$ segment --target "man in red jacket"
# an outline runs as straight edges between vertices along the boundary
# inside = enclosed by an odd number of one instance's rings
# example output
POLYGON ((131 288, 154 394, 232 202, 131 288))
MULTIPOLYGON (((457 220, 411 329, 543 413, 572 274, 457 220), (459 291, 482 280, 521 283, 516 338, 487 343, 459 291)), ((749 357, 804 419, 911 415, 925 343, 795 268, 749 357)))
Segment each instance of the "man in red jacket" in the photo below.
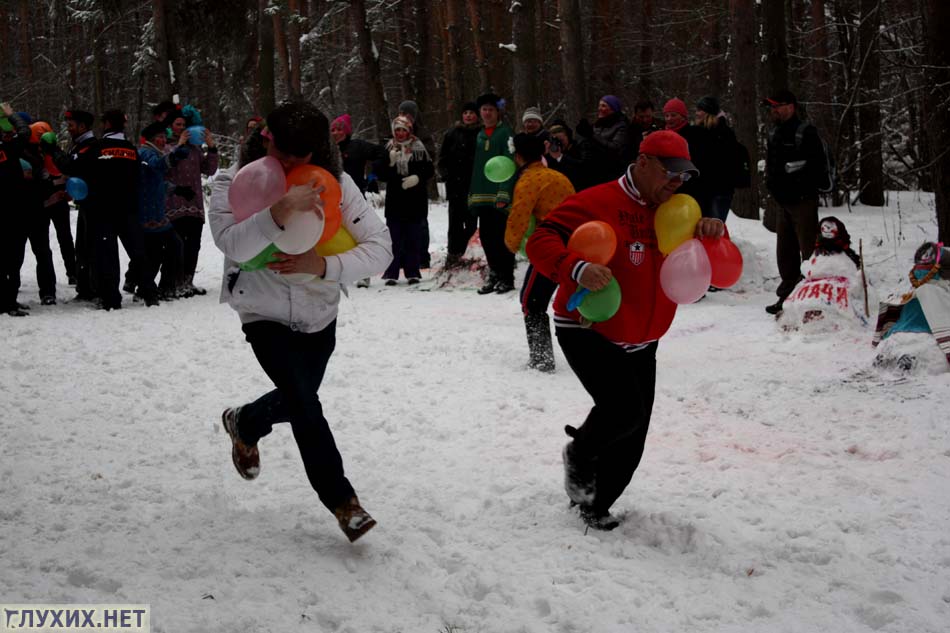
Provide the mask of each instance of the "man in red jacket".
MULTIPOLYGON (((654 399, 658 339, 669 329, 677 306, 665 295, 658 281, 662 259, 653 225, 656 207, 670 198, 683 182, 699 173, 691 162, 687 142, 674 131, 659 131, 647 136, 639 145, 639 155, 620 179, 585 190, 567 199, 540 224, 527 243, 526 252, 535 269, 559 285, 554 305, 556 334, 567 361, 595 402, 581 428, 564 427, 573 440, 564 447, 565 487, 572 504, 580 506, 581 516, 590 527, 612 530, 620 523, 608 510, 628 485, 641 459, 654 399), (567 249, 566 243, 577 226, 594 219, 610 224, 617 235, 617 250, 607 266, 584 261, 581 256, 567 249), (623 292, 620 309, 610 320, 588 323, 576 310, 568 311, 567 302, 580 285, 594 292, 606 286, 615 276, 623 292)), ((719 237, 725 232, 722 221, 702 217, 695 230, 696 237, 719 237)))

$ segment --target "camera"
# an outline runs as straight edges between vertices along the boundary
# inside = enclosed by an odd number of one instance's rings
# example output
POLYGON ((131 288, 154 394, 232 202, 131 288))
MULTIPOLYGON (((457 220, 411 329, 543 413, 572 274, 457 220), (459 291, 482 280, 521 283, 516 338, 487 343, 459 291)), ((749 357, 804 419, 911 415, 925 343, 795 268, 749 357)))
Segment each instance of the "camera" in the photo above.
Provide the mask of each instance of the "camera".
POLYGON ((560 140, 553 136, 549 137, 549 151, 559 152, 562 150, 562 146, 560 140))

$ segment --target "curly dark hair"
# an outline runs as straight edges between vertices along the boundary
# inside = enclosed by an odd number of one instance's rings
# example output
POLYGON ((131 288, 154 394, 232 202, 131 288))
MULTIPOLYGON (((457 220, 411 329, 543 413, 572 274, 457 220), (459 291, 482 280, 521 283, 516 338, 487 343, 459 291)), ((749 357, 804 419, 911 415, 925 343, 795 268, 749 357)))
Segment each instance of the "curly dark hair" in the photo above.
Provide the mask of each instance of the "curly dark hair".
POLYGON ((266 117, 267 127, 277 148, 281 151, 296 156, 304 156, 312 152, 310 163, 328 170, 339 180, 342 173, 341 161, 338 150, 329 133, 329 120, 317 107, 307 101, 293 101, 282 103, 266 117))
POLYGON ((267 152, 261 128, 255 128, 248 136, 244 143, 241 147, 239 163, 239 168, 247 164, 265 156, 267 152))

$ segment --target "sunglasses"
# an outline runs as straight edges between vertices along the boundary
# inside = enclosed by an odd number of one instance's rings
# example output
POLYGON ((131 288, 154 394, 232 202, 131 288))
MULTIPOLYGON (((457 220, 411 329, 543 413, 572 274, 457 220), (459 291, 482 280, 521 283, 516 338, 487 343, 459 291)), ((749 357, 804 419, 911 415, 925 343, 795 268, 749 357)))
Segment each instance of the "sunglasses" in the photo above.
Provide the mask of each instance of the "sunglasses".
POLYGON ((661 161, 656 156, 651 156, 652 159, 663 168, 667 180, 678 180, 685 183, 692 178, 692 174, 687 171, 679 172, 667 170, 661 161))

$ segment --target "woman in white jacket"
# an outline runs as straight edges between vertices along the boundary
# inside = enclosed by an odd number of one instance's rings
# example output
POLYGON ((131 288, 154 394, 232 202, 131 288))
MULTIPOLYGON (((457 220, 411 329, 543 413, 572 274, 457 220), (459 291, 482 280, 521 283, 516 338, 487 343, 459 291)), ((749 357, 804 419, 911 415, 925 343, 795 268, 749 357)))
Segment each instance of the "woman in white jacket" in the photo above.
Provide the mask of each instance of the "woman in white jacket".
POLYGON ((322 257, 314 249, 300 255, 277 254, 278 260, 263 270, 242 271, 236 263, 248 261, 275 241, 294 213, 323 213, 319 194, 307 185, 292 187, 278 203, 237 224, 227 199, 234 172, 220 172, 214 183, 208 218, 216 246, 226 255, 221 298, 239 313, 243 330, 261 366, 276 388, 250 403, 224 410, 221 420, 232 441, 232 460, 242 477, 253 480, 260 472, 258 440, 271 432, 274 423, 290 422, 309 480, 324 505, 333 512, 346 536, 353 542, 376 523, 361 506, 345 472, 317 393, 335 343, 336 318, 342 285, 383 272, 393 258, 388 230, 348 175, 344 174, 330 140, 328 119, 311 103, 298 102, 281 105, 267 117, 267 154, 279 160, 287 173, 296 166, 309 163, 325 168, 338 178, 342 191, 342 225, 353 237, 358 246, 338 255, 322 257), (307 272, 318 277, 309 283, 291 284, 282 275, 307 272))

